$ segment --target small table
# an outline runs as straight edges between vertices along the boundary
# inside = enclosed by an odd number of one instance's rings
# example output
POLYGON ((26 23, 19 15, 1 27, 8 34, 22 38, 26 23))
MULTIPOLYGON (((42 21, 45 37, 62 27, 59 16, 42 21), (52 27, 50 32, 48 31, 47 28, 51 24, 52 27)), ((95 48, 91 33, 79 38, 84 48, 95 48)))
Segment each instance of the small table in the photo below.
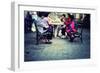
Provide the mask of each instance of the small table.
POLYGON ((57 37, 58 29, 61 25, 65 25, 62 23, 51 23, 52 26, 53 24, 53 33, 54 37, 57 37))

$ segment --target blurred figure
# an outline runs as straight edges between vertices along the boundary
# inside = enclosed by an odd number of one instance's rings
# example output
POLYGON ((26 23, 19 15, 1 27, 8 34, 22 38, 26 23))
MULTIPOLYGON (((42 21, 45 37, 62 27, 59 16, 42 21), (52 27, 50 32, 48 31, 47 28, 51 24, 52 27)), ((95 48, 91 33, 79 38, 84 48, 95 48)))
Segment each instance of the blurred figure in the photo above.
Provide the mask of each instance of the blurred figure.
POLYGON ((32 23, 33 23, 32 16, 29 11, 28 13, 27 11, 27 13, 24 19, 24 29, 25 33, 30 32, 31 31, 32 23))
POLYGON ((75 25, 74 16, 72 14, 70 18, 71 19, 70 22, 71 23, 67 25, 67 30, 66 28, 67 33, 73 32, 77 32, 76 27, 75 29, 75 25))
POLYGON ((50 41, 52 38, 52 34, 53 28, 49 25, 48 14, 50 13, 46 12, 39 12, 38 13, 37 12, 38 16, 37 22, 38 30, 41 34, 44 34, 44 38, 43 39, 45 43, 50 43, 50 41), (46 35, 45 36, 45 34, 46 34, 46 35))
POLYGON ((66 29, 66 24, 65 23, 66 19, 66 15, 64 13, 62 16, 61 14, 60 20, 61 18, 61 22, 63 22, 63 25, 60 26, 58 32, 59 34, 59 30, 61 30, 61 34, 62 36, 60 37, 65 38, 66 37, 66 33, 65 35, 66 29))
POLYGON ((90 14, 85 14, 85 16, 83 20, 83 27, 89 29, 90 29, 90 16, 91 18, 90 14))
POLYGON ((74 34, 78 32, 77 31, 75 27, 75 25, 74 16, 72 15, 70 16, 71 20, 70 24, 67 26, 67 30, 66 30, 67 32, 68 38, 69 36, 71 43, 75 37, 74 34))
POLYGON ((66 26, 66 29, 67 35, 70 39, 70 41, 73 41, 74 37, 74 33, 78 32, 77 31, 75 27, 75 25, 74 16, 69 14, 68 13, 68 18, 65 18, 65 15, 63 13, 62 17, 63 15, 62 20, 66 26))

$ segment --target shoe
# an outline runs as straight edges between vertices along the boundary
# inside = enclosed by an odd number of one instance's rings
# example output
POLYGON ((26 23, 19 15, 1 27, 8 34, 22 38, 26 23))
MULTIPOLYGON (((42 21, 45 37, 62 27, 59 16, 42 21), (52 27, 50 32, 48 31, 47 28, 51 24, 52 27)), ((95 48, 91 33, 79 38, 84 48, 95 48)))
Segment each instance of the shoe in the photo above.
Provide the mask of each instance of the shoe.
POLYGON ((61 38, 65 38, 67 37, 63 35, 62 37, 61 35, 61 38))
POLYGON ((45 42, 45 44, 51 44, 53 42, 45 42))
POLYGON ((70 38, 70 42, 73 42, 74 39, 72 38, 70 38))
POLYGON ((72 38, 74 38, 74 35, 71 35, 72 38))

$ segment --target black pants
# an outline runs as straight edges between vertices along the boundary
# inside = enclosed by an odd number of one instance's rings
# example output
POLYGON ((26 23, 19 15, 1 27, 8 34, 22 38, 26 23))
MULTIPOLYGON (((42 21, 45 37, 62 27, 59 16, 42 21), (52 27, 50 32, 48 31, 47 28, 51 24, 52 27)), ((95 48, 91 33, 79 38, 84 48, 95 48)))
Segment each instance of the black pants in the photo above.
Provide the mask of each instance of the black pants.
POLYGON ((43 29, 48 31, 44 32, 44 34, 48 40, 51 40, 53 36, 53 27, 51 26, 48 27, 50 28, 43 29))
POLYGON ((66 29, 67 28, 63 28, 61 29, 62 31, 61 30, 62 35, 65 35, 66 29))

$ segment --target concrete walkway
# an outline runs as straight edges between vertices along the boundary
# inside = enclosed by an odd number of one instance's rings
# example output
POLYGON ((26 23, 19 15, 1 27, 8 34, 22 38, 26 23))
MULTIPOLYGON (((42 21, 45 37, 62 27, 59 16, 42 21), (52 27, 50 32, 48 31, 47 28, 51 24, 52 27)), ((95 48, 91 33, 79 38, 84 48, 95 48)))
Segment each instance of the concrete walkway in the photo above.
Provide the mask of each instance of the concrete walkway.
POLYGON ((52 39, 52 44, 46 44, 40 43, 39 45, 35 45, 36 41, 35 37, 35 33, 29 33, 25 34, 25 44, 24 48, 25 46, 24 56, 24 60, 27 61, 36 61, 51 60, 61 60, 76 59, 89 59, 90 57, 90 34, 89 30, 87 30, 85 29, 83 33, 83 43, 81 42, 79 38, 77 38, 73 41, 75 42, 71 42, 67 39, 63 39, 58 37, 52 39))

